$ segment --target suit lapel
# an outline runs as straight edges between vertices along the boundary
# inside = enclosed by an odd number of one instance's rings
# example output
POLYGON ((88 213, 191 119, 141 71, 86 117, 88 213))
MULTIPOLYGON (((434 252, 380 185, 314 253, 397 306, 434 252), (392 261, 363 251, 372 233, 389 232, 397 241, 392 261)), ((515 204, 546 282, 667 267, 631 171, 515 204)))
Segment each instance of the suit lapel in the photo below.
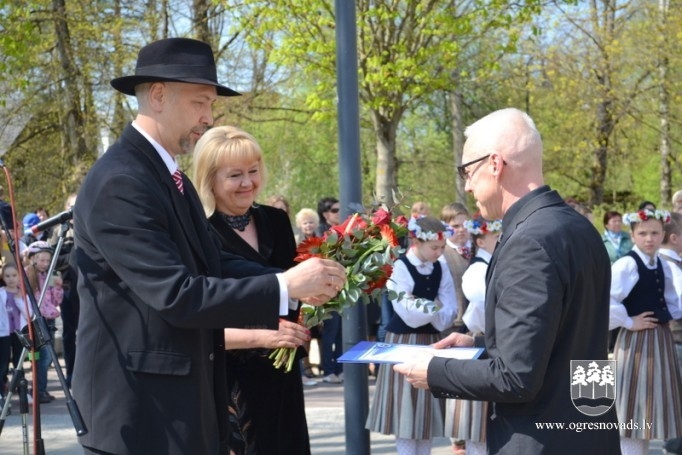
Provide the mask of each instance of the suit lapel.
POLYGON ((206 250, 202 248, 203 237, 199 226, 205 218, 200 201, 192 184, 183 174, 184 190, 185 194, 180 193, 166 166, 156 150, 134 127, 128 125, 121 136, 128 140, 142 153, 156 178, 165 188, 168 193, 178 220, 185 234, 187 240, 194 254, 194 258, 197 264, 203 264, 203 268, 207 270, 209 265, 206 258, 206 251, 211 251, 211 249, 206 250))

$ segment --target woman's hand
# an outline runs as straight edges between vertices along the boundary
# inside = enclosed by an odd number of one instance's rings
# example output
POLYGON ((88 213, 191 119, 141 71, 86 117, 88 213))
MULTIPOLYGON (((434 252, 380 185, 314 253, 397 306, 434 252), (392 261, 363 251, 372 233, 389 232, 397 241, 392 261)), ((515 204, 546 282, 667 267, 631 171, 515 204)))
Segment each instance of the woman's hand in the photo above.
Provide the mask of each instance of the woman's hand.
POLYGON ((296 348, 304 344, 305 342, 310 340, 310 331, 302 325, 284 319, 280 319, 278 331, 270 331, 271 335, 268 341, 268 345, 264 347, 273 349, 276 348, 296 348))
POLYGON ((649 311, 640 314, 632 317, 633 325, 629 330, 635 331, 639 331, 648 329, 652 329, 656 327, 659 320, 653 316, 655 312, 649 311))

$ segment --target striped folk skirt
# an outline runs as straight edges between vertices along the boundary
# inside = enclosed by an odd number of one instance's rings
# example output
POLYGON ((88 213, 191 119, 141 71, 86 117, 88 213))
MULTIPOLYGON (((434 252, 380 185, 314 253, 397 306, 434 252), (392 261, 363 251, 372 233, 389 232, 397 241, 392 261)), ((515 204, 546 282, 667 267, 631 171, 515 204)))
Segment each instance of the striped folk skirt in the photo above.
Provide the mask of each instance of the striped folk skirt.
POLYGON ((616 409, 621 426, 620 433, 621 437, 650 440, 654 439, 663 440, 682 436, 682 381, 680 377, 680 366, 677 359, 676 349, 672 335, 668 325, 660 325, 655 328, 640 331, 620 330, 614 348, 614 356, 616 363, 616 409))
MULTIPOLYGON (((430 390, 416 389, 409 384, 403 375, 394 372, 391 364, 382 364, 378 371, 374 396, 370 408, 366 428, 371 431, 406 439, 427 440, 444 436, 444 423, 445 399, 438 399, 434 397, 430 390)), ((395 334, 387 331, 385 342, 390 343, 429 345, 443 338, 440 334, 395 334)))
POLYGON ((482 442, 486 442, 487 411, 488 407, 488 403, 484 401, 465 400, 455 399, 446 399, 445 430, 445 436, 463 440, 482 442))

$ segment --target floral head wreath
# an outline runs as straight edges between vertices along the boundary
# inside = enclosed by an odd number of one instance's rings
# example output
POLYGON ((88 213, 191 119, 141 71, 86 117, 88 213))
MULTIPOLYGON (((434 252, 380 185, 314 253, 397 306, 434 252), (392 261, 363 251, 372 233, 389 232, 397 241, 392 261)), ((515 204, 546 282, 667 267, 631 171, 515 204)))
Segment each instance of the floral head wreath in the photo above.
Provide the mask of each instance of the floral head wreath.
POLYGON ((490 222, 482 219, 471 219, 464 222, 464 226, 470 234, 475 235, 482 235, 501 232, 502 228, 502 221, 498 219, 490 222))
POLYGON ((652 219, 656 219, 661 221, 665 224, 669 223, 671 220, 670 212, 665 210, 655 210, 643 209, 636 212, 624 214, 623 220, 626 224, 630 225, 644 221, 652 219))
POLYGON ((417 222, 417 220, 425 216, 414 217, 414 216, 409 219, 408 226, 408 230, 411 237, 426 241, 435 240, 443 240, 453 235, 454 231, 447 223, 443 223, 444 231, 437 232, 431 231, 424 231, 421 227, 417 222))

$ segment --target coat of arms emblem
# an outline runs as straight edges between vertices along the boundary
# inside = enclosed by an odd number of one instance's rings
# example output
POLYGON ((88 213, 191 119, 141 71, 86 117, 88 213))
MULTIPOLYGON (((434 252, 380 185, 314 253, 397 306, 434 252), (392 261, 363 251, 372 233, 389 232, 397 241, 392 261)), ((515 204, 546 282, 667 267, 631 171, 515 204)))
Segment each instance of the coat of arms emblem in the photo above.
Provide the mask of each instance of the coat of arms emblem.
POLYGON ((607 412, 613 405, 615 401, 616 379, 616 360, 571 360, 571 398, 574 405, 581 413, 590 416, 598 416, 607 412))

